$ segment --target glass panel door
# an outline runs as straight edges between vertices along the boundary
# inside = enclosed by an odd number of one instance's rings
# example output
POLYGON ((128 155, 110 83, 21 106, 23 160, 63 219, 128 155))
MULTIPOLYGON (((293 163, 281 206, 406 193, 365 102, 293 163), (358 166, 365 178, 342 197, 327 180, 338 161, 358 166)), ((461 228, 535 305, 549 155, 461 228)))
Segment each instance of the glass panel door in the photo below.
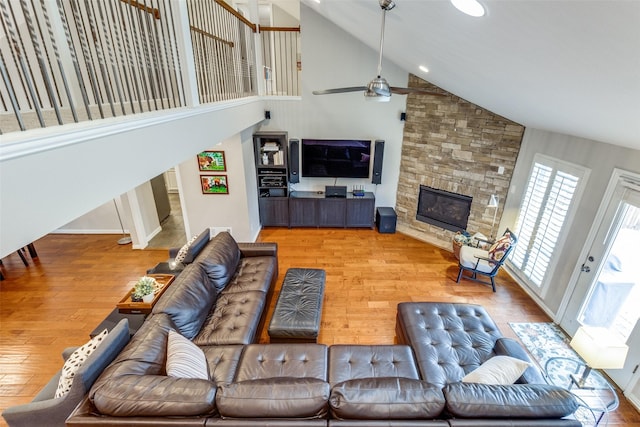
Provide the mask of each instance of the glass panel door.
POLYGON ((583 307, 578 319, 581 324, 607 328, 625 343, 640 316, 640 312, 637 308, 640 299, 640 275, 637 270, 640 250, 640 208, 622 201, 620 212, 617 230, 601 270, 583 307))
POLYGON ((589 291, 578 313, 577 320, 581 324, 606 328, 610 333, 629 345, 629 352, 623 369, 607 370, 607 374, 623 391, 627 387, 640 358, 640 348, 631 344, 638 341, 640 311, 637 307, 640 303, 640 275, 638 271, 640 262, 640 192, 625 187, 618 198, 614 197, 609 208, 611 215, 602 222, 589 256, 582 268, 581 280, 588 281, 589 291))

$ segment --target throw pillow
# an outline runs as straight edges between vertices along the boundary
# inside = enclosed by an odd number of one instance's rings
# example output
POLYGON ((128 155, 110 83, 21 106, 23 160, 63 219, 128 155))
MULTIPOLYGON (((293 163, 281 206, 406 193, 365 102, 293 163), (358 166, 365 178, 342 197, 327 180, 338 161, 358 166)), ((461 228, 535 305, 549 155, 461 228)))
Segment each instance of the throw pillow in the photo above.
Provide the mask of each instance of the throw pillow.
POLYGON ((55 394, 55 398, 65 397, 71 389, 74 377, 77 372, 87 359, 105 339, 108 334, 108 330, 106 329, 85 344, 74 351, 65 362, 62 368, 57 389, 55 394))
POLYGON ((486 361, 480 366, 465 376, 461 381, 468 383, 474 383, 498 385, 506 385, 515 383, 526 370, 529 366, 529 363, 509 356, 494 356, 486 361))
POLYGON ((208 364, 204 352, 197 346, 188 339, 170 329, 168 337, 167 349, 166 372, 168 376, 178 378, 188 378, 209 380, 208 364))
POLYGON ((496 262, 500 262, 510 247, 512 242, 510 233, 507 233, 499 239, 490 247, 488 252, 488 256, 492 261, 496 262))
POLYGON ((199 236, 198 235, 194 235, 185 245, 183 245, 176 255, 175 260, 176 263, 182 263, 185 259, 187 255, 191 245, 197 240, 199 236))

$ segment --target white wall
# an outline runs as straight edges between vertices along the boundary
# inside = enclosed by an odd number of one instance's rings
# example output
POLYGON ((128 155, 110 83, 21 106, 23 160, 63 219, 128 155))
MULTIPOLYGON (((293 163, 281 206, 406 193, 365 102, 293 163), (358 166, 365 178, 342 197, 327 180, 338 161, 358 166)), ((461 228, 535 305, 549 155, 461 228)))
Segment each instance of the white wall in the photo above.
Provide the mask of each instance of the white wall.
POLYGON ((256 204, 251 201, 257 198, 254 173, 252 151, 250 154, 248 171, 245 159, 247 145, 251 151, 252 143, 251 137, 243 141, 242 136, 247 133, 236 134, 231 137, 206 147, 205 150, 218 151, 224 151, 227 171, 218 173, 200 172, 195 155, 179 165, 180 192, 186 203, 187 207, 184 218, 189 228, 188 234, 194 235, 209 227, 230 227, 234 238, 238 241, 255 241, 259 227, 259 217, 256 204), (200 185, 200 175, 227 175, 229 194, 203 194, 200 185))
POLYGON ((261 225, 259 215, 258 192, 257 187, 255 161, 253 138, 253 134, 257 126, 244 130, 240 136, 242 147, 245 176, 245 187, 248 213, 249 215, 249 228, 248 232, 251 238, 244 240, 252 242, 256 240, 261 229, 261 225))
MULTIPOLYGON (((406 96, 393 95, 389 103, 367 102, 361 92, 318 96, 311 94, 312 90, 365 85, 376 75, 378 53, 355 39, 306 6, 301 3, 302 49, 302 100, 265 100, 265 108, 271 111, 271 119, 262 123, 260 130, 287 130, 290 138, 332 138, 385 140, 384 162, 381 185, 371 184, 371 179, 337 179, 337 185, 346 185, 350 189, 355 185, 365 185, 367 191, 376 192, 376 206, 395 206, 403 130, 403 123, 399 118, 406 105, 406 96)), ((382 74, 392 86, 407 86, 408 74, 389 62, 384 62, 382 74)), ((300 183, 292 186, 296 190, 323 190, 326 185, 334 185, 334 179, 312 178, 301 178, 300 183)), ((376 39, 380 34, 371 34, 376 39)))
MULTIPOLYGON (((264 103, 256 97, 238 101, 153 113, 118 119, 111 119, 4 135, 0 150, 0 258, 56 229, 156 176, 179 163, 192 158, 199 152, 214 144, 253 126, 264 118, 264 103)), ((225 202, 217 209, 235 209, 225 202)))
POLYGON ((111 200, 88 213, 83 215, 60 227, 56 232, 66 234, 107 234, 122 233, 122 229, 118 218, 114 202, 111 200))
POLYGON ((124 232, 132 238, 134 248, 141 249, 147 246, 148 241, 161 231, 154 195, 149 180, 123 195, 117 211, 113 199, 93 210, 64 225, 53 232, 63 234, 122 234, 124 227, 124 232), (122 226, 117 216, 120 215, 122 226))
MULTIPOLYGON (((530 168, 535 154, 540 153, 565 161, 583 166, 591 170, 586 189, 578 206, 576 216, 569 230, 570 242, 566 242, 557 267, 551 278, 551 285, 544 298, 537 300, 552 316, 558 314, 558 310, 569 285, 570 278, 575 268, 583 263, 579 258, 614 169, 618 168, 640 173, 640 151, 542 130, 526 129, 512 179, 501 222, 498 229, 503 230, 506 226, 514 228, 521 199, 528 181, 530 168)), ((585 294, 587 289, 576 290, 585 294)))
POLYGON ((136 232, 130 232, 134 249, 144 249, 150 240, 161 231, 155 200, 150 181, 146 181, 131 191, 127 192, 126 197, 129 207, 125 212, 131 212, 131 222, 136 225, 128 227, 136 232))

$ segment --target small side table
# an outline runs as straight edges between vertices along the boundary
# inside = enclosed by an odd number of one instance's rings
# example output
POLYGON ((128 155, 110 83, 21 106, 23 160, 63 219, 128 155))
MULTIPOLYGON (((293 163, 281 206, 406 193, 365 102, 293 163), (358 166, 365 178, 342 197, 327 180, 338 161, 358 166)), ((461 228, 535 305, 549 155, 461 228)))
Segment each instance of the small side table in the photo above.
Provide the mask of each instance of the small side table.
MULTIPOLYGON (((116 306, 119 309, 120 313, 137 314, 150 314, 155 304, 175 278, 175 275, 161 274, 148 274, 147 277, 153 277, 160 286, 160 289, 155 292, 153 300, 149 303, 141 302, 133 302, 131 298, 133 291, 133 287, 123 298, 116 306)), ((133 286, 136 282, 131 282, 133 286)))
POLYGON ((581 386, 575 381, 575 377, 580 377, 586 366, 584 362, 578 359, 563 357, 551 357, 545 364, 544 368, 545 374, 550 382, 555 385, 563 387, 573 393, 578 399, 581 405, 593 414, 594 426, 598 425, 606 413, 610 412, 618 408, 619 404, 619 398, 614 388, 602 374, 594 370, 591 371, 585 384, 581 386))

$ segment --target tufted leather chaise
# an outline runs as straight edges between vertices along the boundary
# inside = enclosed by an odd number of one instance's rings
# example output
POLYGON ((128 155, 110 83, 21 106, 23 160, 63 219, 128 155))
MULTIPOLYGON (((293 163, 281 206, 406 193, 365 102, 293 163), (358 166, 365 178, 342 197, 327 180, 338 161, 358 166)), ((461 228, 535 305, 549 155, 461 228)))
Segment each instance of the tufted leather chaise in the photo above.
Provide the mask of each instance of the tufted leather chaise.
POLYGON ((452 415, 448 422, 452 426, 513 426, 542 427, 563 426, 580 427, 581 423, 575 420, 560 418, 552 415, 572 407, 575 411, 575 401, 563 390, 548 385, 540 372, 524 350, 515 340, 504 338, 495 323, 483 307, 479 305, 429 302, 407 302, 398 304, 396 330, 398 341, 410 345, 414 352, 421 377, 443 389, 447 405, 447 411, 452 415), (530 366, 514 385, 500 386, 459 382, 465 375, 476 369, 486 361, 495 355, 506 355, 530 362, 530 366))

